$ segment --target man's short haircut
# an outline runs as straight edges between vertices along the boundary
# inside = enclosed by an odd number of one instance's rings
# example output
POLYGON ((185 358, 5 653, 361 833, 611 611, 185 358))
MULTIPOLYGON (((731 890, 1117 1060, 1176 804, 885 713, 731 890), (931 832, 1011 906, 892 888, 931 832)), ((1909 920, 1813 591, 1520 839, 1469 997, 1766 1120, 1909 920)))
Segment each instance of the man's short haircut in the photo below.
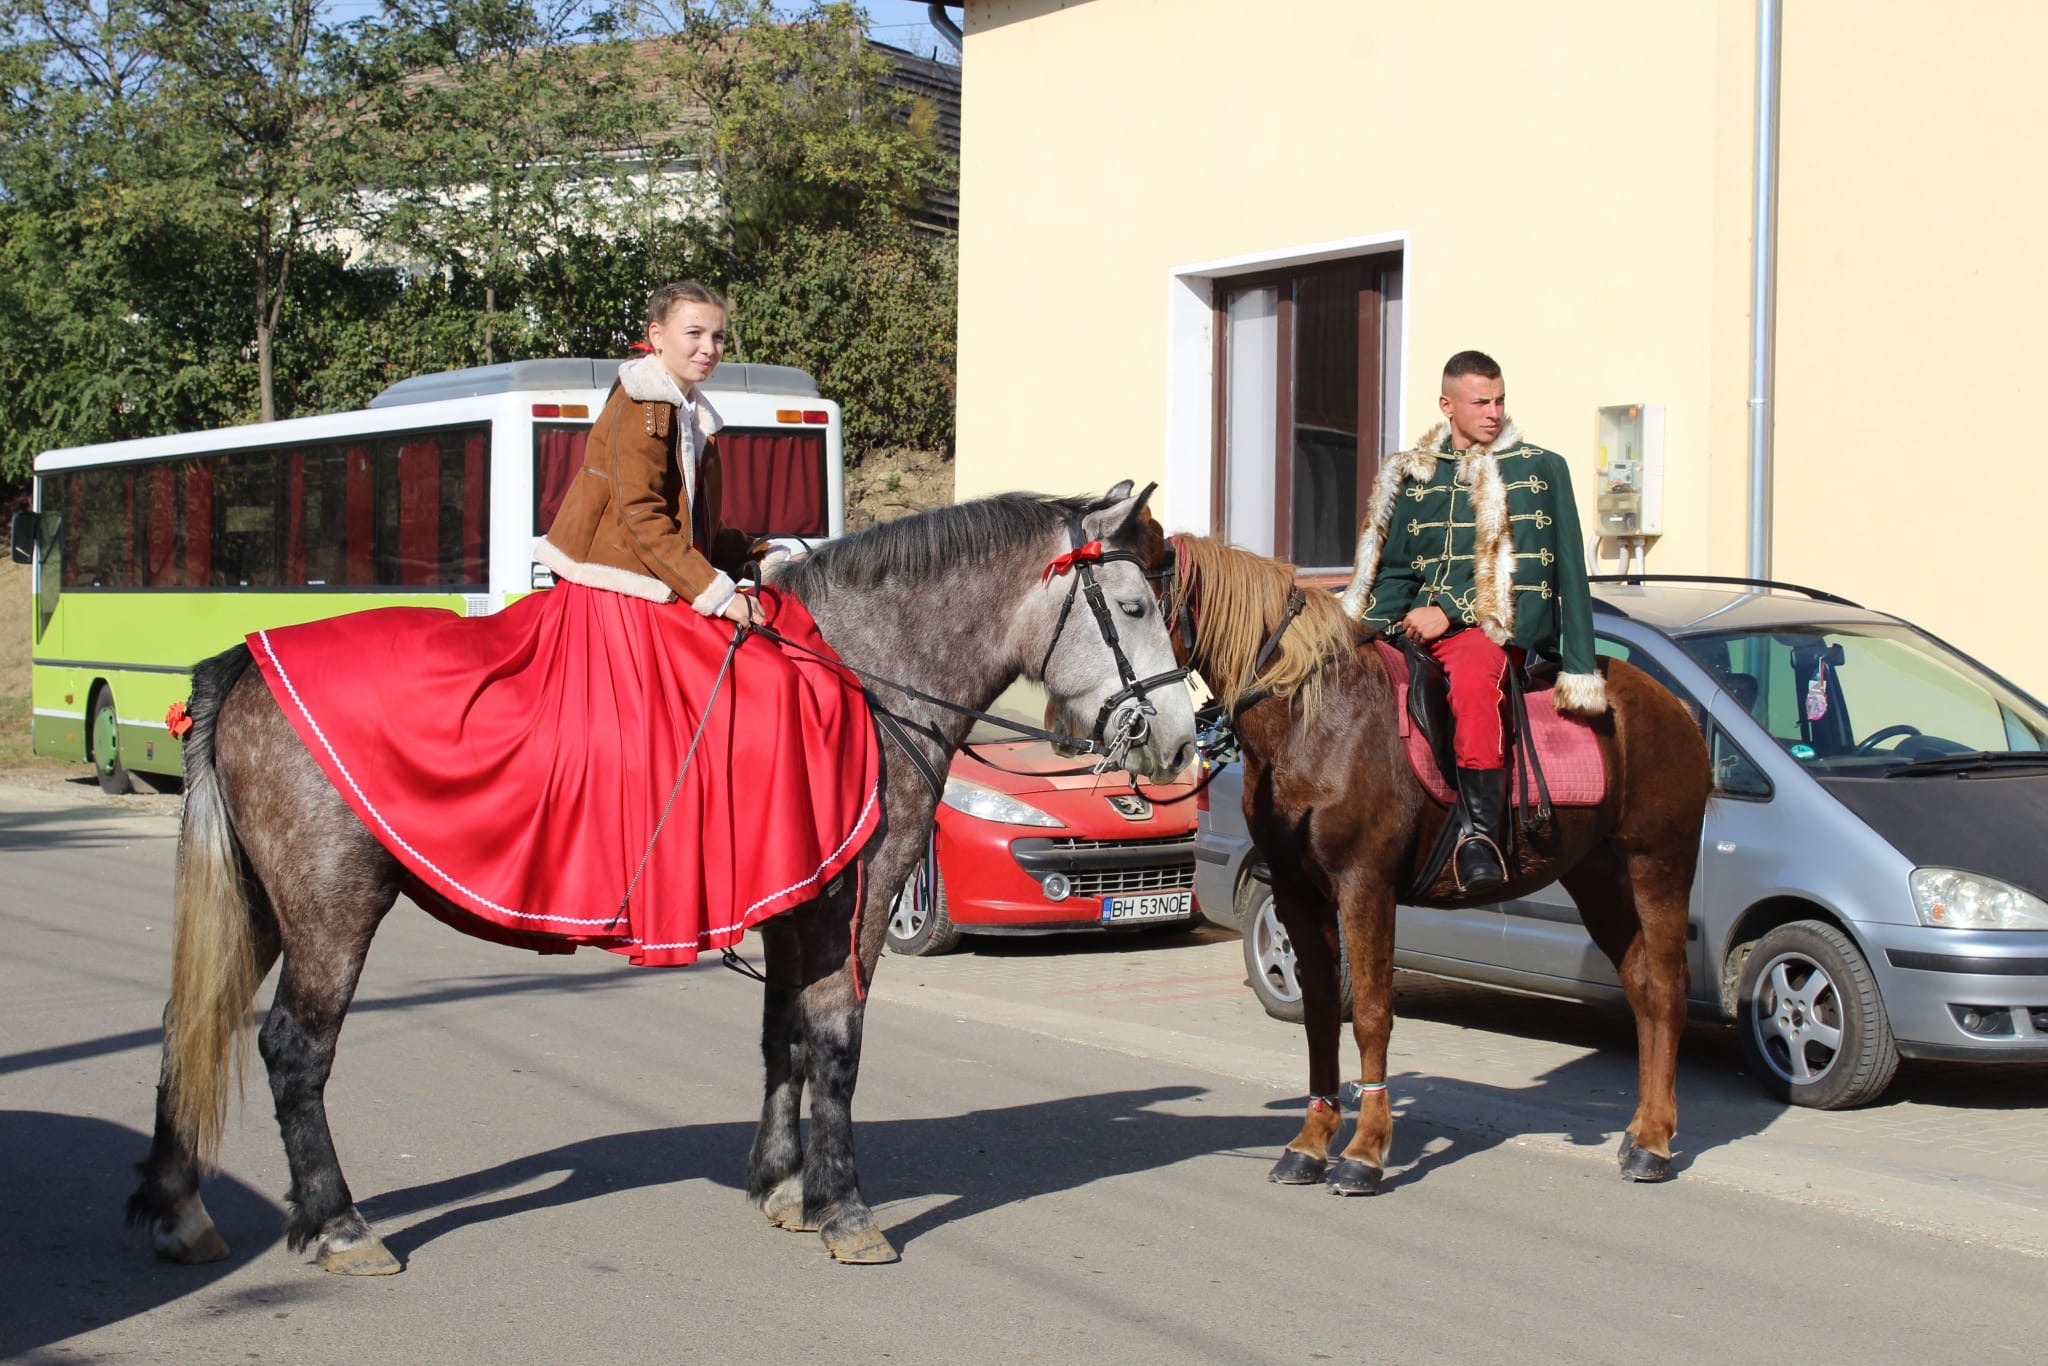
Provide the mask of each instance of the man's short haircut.
POLYGON ((1502 378, 1502 371, 1497 362, 1485 353, 1475 350, 1466 350, 1456 354, 1447 361, 1443 374, 1443 381, 1447 384, 1466 375, 1476 375, 1489 380, 1496 380, 1502 378))

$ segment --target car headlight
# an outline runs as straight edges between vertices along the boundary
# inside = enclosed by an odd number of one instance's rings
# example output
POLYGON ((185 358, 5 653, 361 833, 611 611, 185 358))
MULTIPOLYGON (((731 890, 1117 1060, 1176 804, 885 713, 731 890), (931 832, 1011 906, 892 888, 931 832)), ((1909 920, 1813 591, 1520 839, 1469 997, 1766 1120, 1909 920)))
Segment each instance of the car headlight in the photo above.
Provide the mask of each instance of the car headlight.
POLYGON ((1924 924, 1937 927, 1986 930, 2048 929, 2048 903, 2020 888, 1987 876, 1946 868, 1914 869, 1909 879, 1918 915, 1924 924))
POLYGON ((1063 823, 1048 813, 1007 794, 957 777, 949 777, 944 790, 943 801, 945 805, 968 815, 995 823, 1056 828, 1063 823))

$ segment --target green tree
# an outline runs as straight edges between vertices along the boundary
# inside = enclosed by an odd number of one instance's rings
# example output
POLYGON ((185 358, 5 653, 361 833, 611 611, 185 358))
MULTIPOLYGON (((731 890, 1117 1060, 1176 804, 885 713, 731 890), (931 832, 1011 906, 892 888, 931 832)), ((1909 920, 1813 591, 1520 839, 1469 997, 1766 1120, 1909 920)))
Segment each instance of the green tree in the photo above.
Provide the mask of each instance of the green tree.
POLYGON ((678 0, 648 7, 641 24, 659 39, 645 52, 649 77, 673 95, 674 107, 658 145, 679 162, 694 165, 708 190, 693 217, 709 244, 726 250, 730 278, 749 278, 756 258, 793 229, 841 227, 902 216, 936 179, 951 173, 936 149, 933 111, 886 83, 889 59, 865 40, 861 13, 847 0, 814 3, 785 22, 770 0, 678 0))
POLYGON ((235 247, 247 275, 246 298, 261 419, 277 417, 275 341, 297 259, 352 220, 355 193, 368 171, 359 134, 366 107, 349 79, 356 71, 348 31, 328 25, 322 0, 157 0, 157 18, 145 41, 160 60, 161 97, 173 116, 165 125, 173 134, 154 168, 175 197, 178 221, 235 247))
POLYGON ((382 260, 429 267, 482 284, 481 353, 486 362, 496 359, 500 332, 514 352, 524 349, 525 317, 505 309, 533 262, 571 235, 610 223, 630 196, 617 152, 637 139, 651 103, 635 79, 631 44, 619 36, 620 14, 576 0, 387 0, 383 18, 364 27, 358 49, 358 83, 378 152, 360 226, 382 260))
POLYGON ((813 374, 824 392, 842 401, 850 460, 869 448, 894 446, 952 450, 956 327, 957 262, 954 239, 922 235, 900 220, 873 218, 854 225, 792 229, 759 262, 754 278, 733 285, 735 357, 798 365, 813 374))

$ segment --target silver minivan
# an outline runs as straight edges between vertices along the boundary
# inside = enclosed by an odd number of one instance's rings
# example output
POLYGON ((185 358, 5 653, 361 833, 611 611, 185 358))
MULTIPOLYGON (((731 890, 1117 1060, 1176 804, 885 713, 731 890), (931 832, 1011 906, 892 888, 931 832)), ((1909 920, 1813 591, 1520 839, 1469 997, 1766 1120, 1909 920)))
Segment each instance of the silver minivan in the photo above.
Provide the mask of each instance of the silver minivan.
MULTIPOLYGON (((2048 707, 1913 624, 1821 592, 1762 582, 1651 576, 1595 582, 1597 649, 1645 669, 1690 706, 1707 737, 1715 773, 1692 900, 1689 961, 1694 1015, 1735 1021, 1753 1070, 1781 1100, 1826 1109, 1868 1103, 1888 1086, 1901 1056, 1967 1060, 2048 1059, 2048 707)), ((1592 943, 1560 886, 1523 899, 1458 911, 1397 908, 1396 966, 1430 974, 1598 1003, 1627 1004, 1609 961, 1592 943)), ((1231 766, 1207 789, 1197 837, 1197 901, 1210 919, 1242 933, 1250 983, 1271 1015, 1301 1018, 1293 955, 1242 817, 1240 770, 1231 766)))

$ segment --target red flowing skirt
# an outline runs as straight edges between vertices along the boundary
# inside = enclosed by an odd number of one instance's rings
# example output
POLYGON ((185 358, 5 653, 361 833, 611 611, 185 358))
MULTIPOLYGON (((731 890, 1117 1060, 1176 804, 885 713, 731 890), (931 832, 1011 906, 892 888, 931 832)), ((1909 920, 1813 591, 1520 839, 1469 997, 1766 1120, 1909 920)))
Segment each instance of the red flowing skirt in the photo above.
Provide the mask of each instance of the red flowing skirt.
POLYGON ((880 818, 878 743, 865 699, 799 601, 768 588, 759 597, 774 630, 825 655, 823 660, 750 633, 712 696, 733 628, 690 609, 562 582, 490 616, 468 619, 437 608, 386 608, 250 635, 247 643, 281 707, 327 775, 372 833, 445 907, 430 908, 469 933, 547 952, 594 944, 648 965, 676 965, 736 942, 750 925, 811 898, 855 859, 880 818))

